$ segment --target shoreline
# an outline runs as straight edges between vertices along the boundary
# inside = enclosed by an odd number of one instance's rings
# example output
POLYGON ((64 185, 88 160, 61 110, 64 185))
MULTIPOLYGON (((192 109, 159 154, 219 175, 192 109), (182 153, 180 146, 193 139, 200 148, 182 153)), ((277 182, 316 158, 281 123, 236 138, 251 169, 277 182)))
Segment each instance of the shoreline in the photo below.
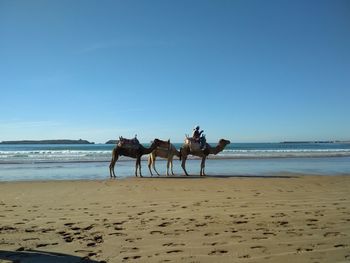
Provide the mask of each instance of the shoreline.
MULTIPOLYGON (((329 175, 335 175, 350 174, 350 157, 341 157, 337 158, 306 158, 258 159, 254 160, 248 159, 213 159, 207 160, 205 170, 208 177, 248 176, 264 176, 277 175, 283 173, 318 175, 326 176, 329 175)), ((82 179, 91 180, 104 180, 109 178, 109 170, 108 166, 109 162, 80 162, 46 163, 8 164, 0 164, 0 181, 31 181, 54 180, 78 180, 82 179)), ((124 178, 134 177, 135 165, 135 160, 130 160, 118 161, 115 168, 117 179, 124 178)), ((191 175, 199 175, 200 160, 196 159, 189 159, 186 164, 187 171, 191 175)), ((160 175, 165 175, 167 162, 163 159, 157 159, 156 167, 160 175)), ((176 177, 183 177, 184 173, 179 160, 174 160, 174 172, 176 177)), ((141 161, 142 169, 142 175, 145 177, 151 177, 146 160, 141 161)))
MULTIPOLYGON (((285 159, 316 159, 321 158, 319 159, 336 158, 349 158, 350 154, 338 154, 330 155, 318 154, 320 155, 314 154, 316 155, 280 156, 246 156, 224 155, 219 155, 215 156, 211 155, 206 158, 208 160, 252 160, 285 159)), ((86 163, 108 163, 111 161, 108 159, 102 159, 100 160, 70 160, 46 161, 44 160, 20 162, 12 161, 5 162, 0 160, 0 165, 13 164, 63 164, 86 163)), ((135 162, 134 158, 122 156, 118 160, 118 162, 135 162)), ((186 160, 201 160, 200 157, 190 155, 186 160)), ((165 162, 166 159, 158 157, 156 162, 165 162)), ((141 161, 147 161, 149 156, 142 156, 141 161)), ((178 157, 174 157, 174 161, 180 161, 178 157)))
POLYGON ((212 175, 201 176, 196 174, 189 174, 189 176, 181 175, 168 175, 170 176, 163 175, 152 175, 154 176, 147 175, 143 175, 143 177, 136 177, 133 173, 128 176, 112 178, 108 177, 102 178, 94 178, 88 179, 84 178, 72 179, 52 179, 30 180, 8 180, 0 181, 0 186, 1 184, 32 183, 49 183, 51 182, 56 183, 60 182, 64 183, 71 182, 77 183, 94 182, 101 182, 128 181, 132 182, 135 180, 144 181, 153 180, 171 180, 209 180, 216 179, 221 180, 248 179, 288 179, 308 177, 314 178, 331 177, 350 177, 350 173, 336 174, 313 174, 286 172, 279 172, 274 174, 266 175, 253 175, 235 174, 229 175, 225 174, 221 175, 220 174, 212 175))
POLYGON ((350 188, 350 176, 313 176, 284 173, 280 177, 176 178, 130 178, 113 180, 107 179, 103 180, 7 182, 0 182, 0 260, 21 261, 24 257, 30 262, 50 262, 59 254, 63 262, 75 262, 86 259, 89 263, 144 262, 263 262, 318 262, 322 263, 346 261, 350 259, 350 197, 348 193, 350 188))

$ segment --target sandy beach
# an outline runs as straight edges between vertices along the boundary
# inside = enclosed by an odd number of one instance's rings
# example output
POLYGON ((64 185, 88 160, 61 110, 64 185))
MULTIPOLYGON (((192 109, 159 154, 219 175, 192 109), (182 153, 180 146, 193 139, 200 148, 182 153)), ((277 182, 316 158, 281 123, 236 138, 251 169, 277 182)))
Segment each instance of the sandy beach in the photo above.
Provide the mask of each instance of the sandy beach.
POLYGON ((187 262, 350 262, 350 176, 309 176, 284 174, 278 177, 183 178, 131 178, 120 180, 80 181, 12 182, 0 182, 0 262, 187 262))

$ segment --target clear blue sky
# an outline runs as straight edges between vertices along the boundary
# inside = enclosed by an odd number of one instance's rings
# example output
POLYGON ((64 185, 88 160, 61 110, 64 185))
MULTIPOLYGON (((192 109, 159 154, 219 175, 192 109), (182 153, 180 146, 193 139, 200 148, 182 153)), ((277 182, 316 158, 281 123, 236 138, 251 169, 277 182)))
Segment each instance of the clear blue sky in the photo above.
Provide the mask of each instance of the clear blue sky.
POLYGON ((0 0, 0 140, 82 138, 101 143, 119 136, 132 137, 135 133, 143 143, 156 137, 179 142, 198 124, 204 129, 210 143, 224 137, 235 142, 258 142, 292 140, 350 140, 350 1, 331 0, 327 1, 318 0, 234 1, 217 0, 207 1, 184 0, 168 1, 94 1, 88 0, 30 1, 0 0))

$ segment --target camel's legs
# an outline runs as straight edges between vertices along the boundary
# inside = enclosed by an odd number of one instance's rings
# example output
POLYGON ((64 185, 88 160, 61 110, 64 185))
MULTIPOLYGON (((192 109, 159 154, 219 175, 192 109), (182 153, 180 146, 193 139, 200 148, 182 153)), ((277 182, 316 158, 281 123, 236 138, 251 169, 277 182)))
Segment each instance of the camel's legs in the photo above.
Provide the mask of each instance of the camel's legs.
POLYGON ((114 168, 119 156, 116 152, 116 150, 113 150, 112 154, 112 158, 109 166, 110 175, 111 179, 112 177, 116 178, 115 171, 114 173, 114 168))
POLYGON ((109 167, 110 177, 110 178, 115 177, 114 171, 114 167, 115 163, 114 160, 111 160, 109 167))
POLYGON ((170 161, 168 157, 167 162, 167 167, 166 172, 166 176, 169 176, 169 171, 170 161))
POLYGON ((152 154, 150 154, 148 160, 148 166, 151 176, 152 178, 153 176, 153 174, 151 169, 152 161, 152 154))
POLYGON ((156 169, 155 162, 156 164, 156 156, 154 156, 152 164, 153 170, 157 173, 158 177, 160 175, 156 169))
POLYGON ((200 176, 205 176, 205 171, 204 173, 205 166, 206 156, 203 156, 202 158, 200 172, 200 176))
POLYGON ((170 166, 172 175, 174 175, 173 168, 173 157, 172 155, 169 159, 170 166))
POLYGON ((186 176, 188 176, 188 174, 185 167, 186 162, 187 158, 187 155, 183 155, 182 158, 182 162, 181 167, 182 167, 184 171, 186 176))
POLYGON ((137 157, 135 164, 135 176, 137 177, 138 161, 138 159, 137 157))
POLYGON ((136 177, 137 175, 137 166, 139 169, 139 173, 140 177, 143 177, 141 173, 141 157, 142 156, 138 157, 136 163, 137 163, 136 165, 136 169, 135 173, 136 171, 136 177))
POLYGON ((159 177, 159 174, 157 170, 156 169, 155 165, 156 159, 156 155, 153 153, 152 152, 149 156, 148 161, 148 165, 151 175, 152 176, 153 176, 152 169, 153 167, 153 169, 157 174, 159 177))

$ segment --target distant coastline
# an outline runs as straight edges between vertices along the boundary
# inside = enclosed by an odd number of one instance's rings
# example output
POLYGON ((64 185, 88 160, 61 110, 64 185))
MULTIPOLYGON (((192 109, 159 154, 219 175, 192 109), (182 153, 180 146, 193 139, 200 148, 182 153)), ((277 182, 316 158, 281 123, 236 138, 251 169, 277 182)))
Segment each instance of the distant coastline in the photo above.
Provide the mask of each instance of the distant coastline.
POLYGON ((119 140, 109 140, 104 144, 116 144, 118 141, 119 140))
POLYGON ((4 141, 0 142, 0 144, 94 144, 94 142, 90 142, 86 140, 79 139, 79 140, 60 139, 58 140, 27 140, 9 141, 4 141))
MULTIPOLYGON (((91 142, 87 140, 79 139, 80 140, 62 139, 55 139, 51 140, 22 140, 8 141, 4 141, 0 142, 0 144, 51 144, 95 144, 95 142, 91 142)), ((330 141, 283 141, 278 143, 281 144, 334 144, 339 143, 350 144, 350 140, 346 141, 332 140, 328 140, 330 141)), ((111 139, 104 143, 105 144, 115 144, 119 141, 111 139)))
POLYGON ((334 140, 336 141, 284 141, 279 143, 284 144, 293 144, 308 143, 313 144, 330 143, 350 143, 350 141, 338 141, 334 140))

